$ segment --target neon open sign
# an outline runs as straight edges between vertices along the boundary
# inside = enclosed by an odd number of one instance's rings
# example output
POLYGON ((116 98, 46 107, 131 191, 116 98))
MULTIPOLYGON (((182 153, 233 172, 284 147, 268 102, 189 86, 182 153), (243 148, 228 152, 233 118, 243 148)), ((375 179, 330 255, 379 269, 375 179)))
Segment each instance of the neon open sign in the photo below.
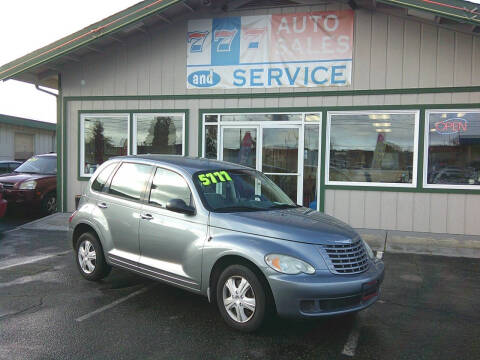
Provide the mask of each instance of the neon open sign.
POLYGON ((452 119, 448 119, 438 122, 436 122, 435 125, 436 132, 442 135, 453 134, 455 134, 461 132, 466 132, 468 128, 468 123, 466 119, 458 118, 450 118, 452 119))

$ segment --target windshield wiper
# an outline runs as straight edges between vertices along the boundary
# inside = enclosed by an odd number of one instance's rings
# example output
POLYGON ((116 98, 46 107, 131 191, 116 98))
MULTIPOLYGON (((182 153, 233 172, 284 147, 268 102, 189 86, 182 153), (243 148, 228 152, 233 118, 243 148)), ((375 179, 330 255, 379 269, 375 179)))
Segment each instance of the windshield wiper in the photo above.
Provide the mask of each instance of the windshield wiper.
POLYGON ((274 209, 291 208, 297 208, 301 206, 294 204, 276 204, 271 206, 267 209, 274 209))
POLYGON ((224 207, 215 209, 216 212, 234 212, 249 211, 253 211, 264 210, 261 208, 256 208, 244 206, 230 206, 228 207, 224 207))

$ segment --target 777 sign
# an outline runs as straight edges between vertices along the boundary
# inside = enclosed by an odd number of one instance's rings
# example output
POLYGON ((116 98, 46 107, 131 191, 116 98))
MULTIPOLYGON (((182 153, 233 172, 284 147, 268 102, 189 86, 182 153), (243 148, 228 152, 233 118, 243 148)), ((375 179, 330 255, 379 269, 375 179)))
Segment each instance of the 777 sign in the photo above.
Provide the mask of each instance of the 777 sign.
POLYGON ((202 52, 205 42, 210 32, 206 31, 194 31, 192 32, 188 32, 187 37, 187 43, 191 44, 190 47, 190 51, 191 53, 195 53, 202 52))

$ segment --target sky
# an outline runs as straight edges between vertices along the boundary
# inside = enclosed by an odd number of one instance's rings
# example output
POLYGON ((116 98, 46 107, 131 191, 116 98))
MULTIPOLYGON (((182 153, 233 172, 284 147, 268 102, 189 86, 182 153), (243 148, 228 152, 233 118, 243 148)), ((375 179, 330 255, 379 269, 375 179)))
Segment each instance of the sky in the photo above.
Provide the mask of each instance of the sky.
MULTIPOLYGON (((50 0, 46 1, 30 0, 17 1, 13 0, 1 0, 2 14, 0 21, 0 66, 5 64, 41 47, 46 45, 141 1, 139 0, 50 0)), ((37 91, 33 85, 10 80, 6 82, 0 82, 0 114, 4 114, 51 122, 56 122, 56 100, 53 96, 37 91)), ((471 0, 471 2, 480 3, 480 0, 471 0)))
MULTIPOLYGON (((139 2, 141 0, 50 0, 46 1, 30 0, 1 0, 0 39, 0 66, 5 64, 87 26, 139 2)), ((49 122, 56 122, 56 98, 35 89, 34 85, 10 80, 5 82, 0 82, 0 114, 10 115, 49 122)))

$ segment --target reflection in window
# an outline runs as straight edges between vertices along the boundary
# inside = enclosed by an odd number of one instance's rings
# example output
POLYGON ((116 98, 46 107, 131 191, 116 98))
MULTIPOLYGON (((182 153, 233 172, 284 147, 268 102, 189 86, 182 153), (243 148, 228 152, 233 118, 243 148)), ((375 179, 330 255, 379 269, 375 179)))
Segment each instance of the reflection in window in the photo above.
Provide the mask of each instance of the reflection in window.
POLYGON ((123 163, 114 175, 108 192, 114 195, 133 200, 139 200, 143 191, 144 191, 151 172, 151 166, 129 163, 123 163))
POLYGON ((220 120, 223 121, 241 122, 248 121, 302 121, 302 114, 281 114, 277 113, 265 114, 257 114, 253 113, 251 114, 232 114, 220 115, 220 120))
POLYGON ((142 114, 135 114, 136 123, 137 139, 137 154, 170 154, 183 155, 183 115, 142 114))
POLYGON ((209 125, 205 126, 205 157, 209 159, 217 159, 217 137, 218 129, 217 125, 209 125))
POLYGON ((257 131, 256 128, 224 128, 223 135, 223 160, 251 167, 256 168, 257 131))
POLYGON ((329 181, 368 183, 398 183, 413 184, 413 166, 416 120, 416 113, 411 113, 373 113, 369 114, 359 113, 342 114, 336 113, 331 115, 330 134, 330 148, 329 181))
POLYGON ((92 190, 97 191, 99 192, 103 190, 103 188, 111 174, 114 169, 118 163, 114 163, 109 165, 104 169, 100 172, 100 174, 96 177, 91 186, 92 190))
POLYGON ((451 111, 447 112, 432 112, 427 115, 428 133, 428 151, 427 184, 433 184, 460 185, 480 185, 480 111, 472 112, 466 112, 451 111))
POLYGON ((318 172, 319 150, 319 125, 305 125, 304 148, 304 160, 303 183, 303 205, 312 209, 317 210, 317 190, 318 172))
POLYGON ((193 206, 193 201, 189 187, 183 177, 176 173, 165 169, 157 168, 153 181, 150 194, 149 202, 165 208, 168 201, 175 199, 182 199, 188 206, 193 206))
POLYGON ((82 117, 83 125, 84 149, 84 161, 83 168, 84 174, 93 174, 97 167, 112 157, 126 155, 128 151, 128 123, 129 119, 128 115, 96 116, 88 116, 82 117))

